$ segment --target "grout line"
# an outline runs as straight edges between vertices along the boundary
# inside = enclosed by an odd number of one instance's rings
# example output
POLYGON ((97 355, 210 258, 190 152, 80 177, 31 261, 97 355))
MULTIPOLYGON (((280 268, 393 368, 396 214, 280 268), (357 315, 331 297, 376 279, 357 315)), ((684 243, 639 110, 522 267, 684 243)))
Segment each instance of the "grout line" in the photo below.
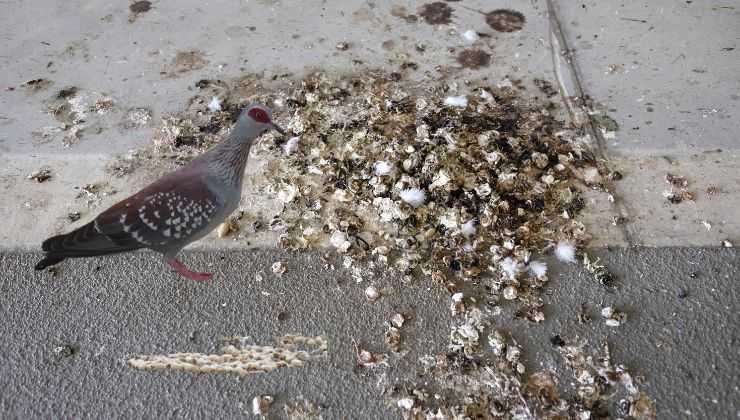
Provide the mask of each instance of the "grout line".
MULTIPOLYGON (((547 4, 548 20, 550 24, 550 37, 553 66, 559 84, 561 96, 572 118, 577 125, 584 126, 589 133, 596 141, 596 154, 600 159, 608 160, 607 144, 605 139, 594 120, 584 108, 583 101, 585 95, 577 63, 575 59, 575 52, 569 46, 554 4, 554 0, 546 0, 547 4)), ((614 207, 618 214, 626 216, 630 214, 622 197, 616 197, 615 190, 611 182, 606 182, 607 190, 615 196, 614 207)), ((628 229, 627 224, 623 223, 619 226, 628 247, 633 247, 635 243, 635 235, 628 229)))
POLYGON ((601 158, 606 158, 607 152, 606 141, 592 118, 583 108, 583 99, 585 95, 577 63, 575 59, 575 52, 569 46, 552 0, 547 0, 548 12, 548 18, 551 27, 550 36, 554 69, 558 77, 561 88, 561 92, 566 98, 566 103, 569 107, 569 111, 574 115, 576 122, 586 126, 597 142, 597 150, 601 158), (572 86, 572 94, 569 94, 566 86, 569 81, 572 86), (575 102, 570 98, 575 98, 575 102))

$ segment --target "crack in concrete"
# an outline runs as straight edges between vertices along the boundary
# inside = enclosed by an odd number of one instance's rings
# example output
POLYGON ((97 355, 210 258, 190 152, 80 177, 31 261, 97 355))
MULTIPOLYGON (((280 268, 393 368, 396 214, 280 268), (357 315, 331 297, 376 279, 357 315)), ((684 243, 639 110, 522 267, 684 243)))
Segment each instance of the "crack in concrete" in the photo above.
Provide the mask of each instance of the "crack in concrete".
MULTIPOLYGON (((585 95, 577 63, 575 59, 575 51, 569 47, 564 31, 559 19, 553 0, 547 0, 548 19, 550 24, 550 32, 551 52, 553 64, 553 71, 555 72, 561 95, 571 117, 577 125, 586 127, 589 134, 596 140, 595 151, 598 157, 606 160, 608 157, 606 141, 593 118, 585 109, 583 102, 585 95)), ((619 215, 627 217, 631 214, 621 196, 617 197, 612 183, 605 181, 608 190, 615 198, 613 206, 619 215)), ((634 246, 634 236, 626 224, 620 224, 619 228, 628 247, 634 246)))

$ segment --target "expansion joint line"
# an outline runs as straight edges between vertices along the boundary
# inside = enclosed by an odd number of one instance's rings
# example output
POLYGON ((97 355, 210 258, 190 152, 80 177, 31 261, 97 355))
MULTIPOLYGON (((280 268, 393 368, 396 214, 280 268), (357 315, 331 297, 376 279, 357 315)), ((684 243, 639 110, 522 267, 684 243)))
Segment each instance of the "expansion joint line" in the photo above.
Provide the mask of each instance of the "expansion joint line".
MULTIPOLYGON (((595 153, 600 159, 608 160, 607 142, 593 117, 586 107, 584 90, 575 56, 575 51, 570 48, 567 41, 554 4, 554 0, 546 0, 550 31, 551 55, 560 93, 572 120, 578 126, 584 127, 595 140, 595 153)), ((607 180, 605 182, 610 193, 615 197, 614 204, 615 209, 619 215, 624 216, 629 214, 623 199, 615 196, 615 190, 612 182, 607 180)), ((634 246, 633 235, 624 223, 618 225, 628 246, 634 246)))

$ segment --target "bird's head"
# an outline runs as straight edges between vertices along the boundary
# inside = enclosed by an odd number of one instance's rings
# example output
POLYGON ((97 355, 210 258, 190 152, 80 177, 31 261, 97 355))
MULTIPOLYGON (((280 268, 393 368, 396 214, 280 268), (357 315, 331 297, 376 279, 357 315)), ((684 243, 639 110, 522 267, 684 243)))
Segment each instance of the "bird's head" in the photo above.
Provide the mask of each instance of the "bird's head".
POLYGON ((269 130, 274 129, 279 133, 284 135, 285 131, 271 120, 271 110, 268 108, 259 104, 251 104, 244 109, 239 117, 238 124, 239 128, 245 132, 244 134, 248 137, 256 137, 269 130))

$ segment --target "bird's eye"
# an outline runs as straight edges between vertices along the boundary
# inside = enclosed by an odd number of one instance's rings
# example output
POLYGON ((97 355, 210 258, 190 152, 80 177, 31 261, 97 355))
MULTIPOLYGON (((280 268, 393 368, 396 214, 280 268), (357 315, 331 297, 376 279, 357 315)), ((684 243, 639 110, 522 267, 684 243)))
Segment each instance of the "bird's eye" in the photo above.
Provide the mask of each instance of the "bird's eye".
POLYGON ((257 108, 252 108, 248 113, 249 116, 256 121, 262 123, 268 123, 270 122, 269 118, 267 114, 263 109, 257 108))

